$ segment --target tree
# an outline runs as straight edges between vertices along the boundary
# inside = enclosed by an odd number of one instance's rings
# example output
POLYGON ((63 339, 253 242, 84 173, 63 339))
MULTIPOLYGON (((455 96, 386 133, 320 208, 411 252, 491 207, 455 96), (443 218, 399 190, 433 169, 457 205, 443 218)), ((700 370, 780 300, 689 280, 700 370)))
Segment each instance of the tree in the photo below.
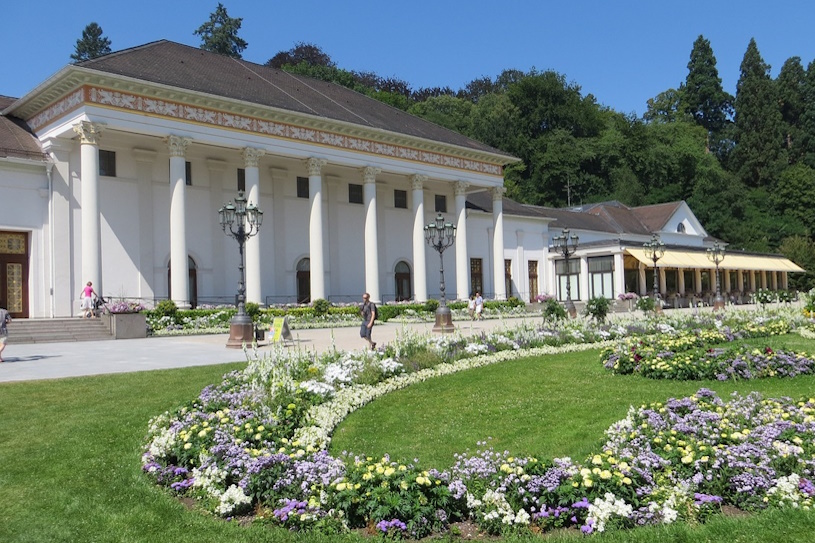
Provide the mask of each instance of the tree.
POLYGON ((80 62, 96 58, 111 53, 111 40, 103 36, 103 30, 96 22, 92 22, 85 27, 82 33, 82 38, 77 40, 75 47, 75 52, 69 57, 76 62, 80 62))
POLYGON ((732 169, 747 187, 769 187, 786 163, 786 158, 781 113, 779 109, 774 85, 769 75, 770 66, 763 61, 757 47, 755 40, 751 39, 741 65, 735 102, 735 145, 731 157, 732 169))
POLYGON ((805 270, 805 273, 794 273, 789 276, 789 285, 791 289, 796 289, 802 291, 808 291, 815 286, 815 241, 803 236, 790 236, 782 240, 779 248, 779 252, 794 262, 805 270))
POLYGON ((693 118, 697 124, 705 128, 710 139, 715 139, 729 121, 732 110, 732 97, 723 89, 716 65, 716 60, 709 41, 700 35, 694 43, 688 64, 688 72, 682 94, 681 106, 682 110, 693 118))
POLYGON ((294 47, 286 51, 281 51, 266 62, 266 65, 276 69, 280 69, 287 65, 297 65, 301 63, 305 63, 310 66, 322 66, 332 68, 336 66, 331 57, 318 46, 312 43, 298 42, 294 47))
POLYGON ((788 59, 783 65, 775 82, 779 105, 783 122, 784 141, 792 162, 796 162, 803 152, 800 147, 800 124, 804 109, 804 91, 806 83, 806 73, 801 62, 801 58, 796 56, 788 59))
POLYGON ((210 14, 210 20, 199 27, 193 34, 201 37, 202 42, 200 48, 212 52, 235 58, 242 58, 241 54, 249 44, 237 35, 242 23, 242 18, 232 18, 228 16, 226 9, 220 2, 215 11, 210 14))
POLYGON ((682 88, 679 90, 672 88, 662 92, 655 97, 647 100, 647 111, 643 114, 643 119, 648 122, 674 122, 681 118, 680 110, 682 99, 682 88))
POLYGON ((815 168, 815 61, 811 61, 807 68, 803 90, 803 100, 804 106, 799 123, 800 133, 800 151, 803 156, 804 162, 810 167, 815 168))

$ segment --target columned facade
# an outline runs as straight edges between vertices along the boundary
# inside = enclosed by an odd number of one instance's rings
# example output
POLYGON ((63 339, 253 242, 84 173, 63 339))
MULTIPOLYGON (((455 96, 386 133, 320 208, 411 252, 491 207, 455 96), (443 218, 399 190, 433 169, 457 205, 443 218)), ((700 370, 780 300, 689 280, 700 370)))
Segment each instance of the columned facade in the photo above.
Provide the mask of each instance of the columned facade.
POLYGON ((416 174, 411 177, 413 221, 412 249, 414 270, 413 277, 414 301, 421 302, 427 301, 428 297, 427 290, 426 245, 424 237, 425 216, 424 211, 424 184, 427 180, 428 176, 416 174))
POLYGON ((469 282, 469 264, 467 248, 466 194, 469 184, 462 181, 457 181, 454 186, 456 214, 456 237, 455 244, 457 298, 460 300, 465 300, 469 298, 470 291, 469 282))
MULTIPOLYGON (((264 302, 261 266, 261 238, 265 235, 262 227, 257 234, 246 240, 246 301, 260 304, 264 302)), ((247 203, 252 203, 259 207, 260 199, 259 176, 259 159, 265 154, 265 150, 247 147, 242 150, 242 157, 244 161, 245 177, 245 183, 247 203)), ((266 235, 272 236, 268 232, 266 235)))
POLYGON ((370 296, 370 300, 380 304, 381 298, 379 279, 379 266, 378 243, 376 183, 376 175, 382 171, 380 169, 368 166, 361 170, 363 182, 363 200, 365 208, 364 244, 365 254, 365 287, 370 296))
POLYGON ((310 286, 311 300, 326 299, 325 280, 325 270, 323 228, 323 211, 322 207, 323 194, 322 167, 326 164, 325 160, 317 158, 309 158, 306 162, 308 171, 310 208, 309 219, 309 247, 310 269, 310 286))
POLYGON ((494 298, 498 300, 502 300, 506 299, 505 275, 504 266, 504 243, 503 210, 502 200, 505 190, 503 187, 493 187, 492 192, 493 216, 493 268, 494 298))
POLYGON ((191 139, 172 135, 166 139, 170 156, 170 278, 171 298, 179 308, 186 308, 190 307, 189 294, 189 279, 186 228, 186 163, 185 158, 187 146, 191 143, 191 139))
POLYGON ((81 259, 81 285, 85 285, 88 281, 92 282, 95 291, 102 294, 101 235, 101 226, 99 200, 99 145, 101 126, 87 121, 83 121, 73 127, 75 133, 79 135, 80 144, 81 178, 81 259))

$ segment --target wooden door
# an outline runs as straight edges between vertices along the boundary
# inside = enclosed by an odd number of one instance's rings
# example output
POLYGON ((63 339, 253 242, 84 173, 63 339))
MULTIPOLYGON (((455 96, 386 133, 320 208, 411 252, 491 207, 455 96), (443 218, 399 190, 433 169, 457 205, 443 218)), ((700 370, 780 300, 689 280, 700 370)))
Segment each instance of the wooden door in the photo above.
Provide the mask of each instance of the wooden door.
POLYGON ((13 318, 29 318, 28 287, 28 274, 29 262, 27 233, 15 232, 0 232, 0 307, 7 309, 13 318))

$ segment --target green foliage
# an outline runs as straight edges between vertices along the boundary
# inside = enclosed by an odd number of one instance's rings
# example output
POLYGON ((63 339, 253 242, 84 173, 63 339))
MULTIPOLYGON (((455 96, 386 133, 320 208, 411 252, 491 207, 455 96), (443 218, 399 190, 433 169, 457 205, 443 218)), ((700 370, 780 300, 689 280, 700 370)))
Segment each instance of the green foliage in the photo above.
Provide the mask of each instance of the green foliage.
POLYGON ((80 62, 96 58, 111 53, 111 40, 103 36, 103 30, 95 21, 86 26, 82 33, 82 38, 77 40, 75 47, 75 52, 69 57, 76 62, 80 62))
POLYGON ((439 305, 439 301, 434 299, 429 299, 423 304, 424 306, 424 310, 428 312, 435 312, 437 308, 438 310, 439 305))
POLYGON ((258 303, 252 302, 246 302, 244 305, 245 312, 251 317, 253 321, 256 320, 260 313, 260 307, 258 303))
POLYGON ((635 305, 636 308, 646 313, 654 311, 656 306, 654 299, 651 297, 643 296, 638 298, 635 305))
POLYGON ((168 299, 166 300, 161 300, 155 307, 154 311, 163 316, 174 317, 178 311, 178 307, 173 300, 168 299))
POLYGON ((229 17, 226 9, 220 2, 214 12, 210 14, 210 20, 201 25, 193 34, 201 37, 201 49, 239 59, 248 45, 246 41, 237 36, 242 24, 242 18, 235 18, 229 17))
POLYGON ((561 303, 554 297, 549 297, 543 303, 543 315, 545 320, 554 321, 565 319, 567 316, 567 312, 561 303))
POLYGON ((789 275, 789 283, 790 287, 798 290, 807 291, 815 287, 815 241, 803 236, 792 236, 784 239, 781 244, 779 251, 786 257, 804 269, 805 273, 793 273, 789 275))
POLYGON ((597 321, 599 322, 603 322, 608 314, 611 306, 610 300, 602 296, 590 298, 586 303, 585 310, 585 314, 589 315, 597 321))
POLYGON ((330 301, 323 299, 317 299, 312 302, 313 311, 315 316, 322 316, 328 313, 331 307, 330 301))

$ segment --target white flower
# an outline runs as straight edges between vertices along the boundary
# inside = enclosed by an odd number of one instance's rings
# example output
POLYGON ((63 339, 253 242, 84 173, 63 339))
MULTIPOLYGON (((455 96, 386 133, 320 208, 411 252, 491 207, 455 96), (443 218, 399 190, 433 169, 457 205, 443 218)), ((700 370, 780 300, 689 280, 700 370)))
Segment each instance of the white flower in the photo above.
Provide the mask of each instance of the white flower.
POLYGON ((225 516, 234 511, 237 506, 251 503, 251 498, 245 494, 241 488, 233 484, 221 495, 220 501, 219 505, 215 508, 215 512, 220 515, 225 516))

